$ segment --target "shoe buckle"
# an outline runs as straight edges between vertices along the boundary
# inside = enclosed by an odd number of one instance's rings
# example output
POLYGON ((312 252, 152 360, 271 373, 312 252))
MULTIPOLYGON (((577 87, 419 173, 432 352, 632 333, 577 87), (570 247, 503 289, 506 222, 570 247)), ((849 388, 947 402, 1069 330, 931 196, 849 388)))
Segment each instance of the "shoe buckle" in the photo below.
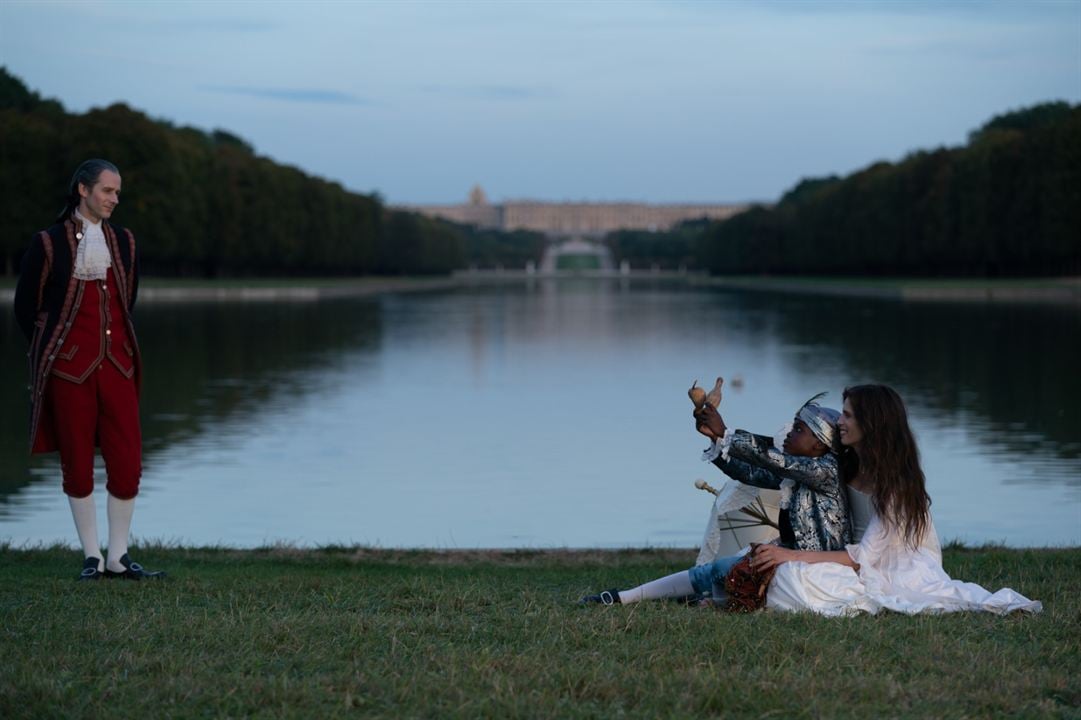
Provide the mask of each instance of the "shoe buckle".
POLYGON ((600 599, 604 605, 614 605, 616 601, 613 596, 612 592, 605 590, 600 593, 600 599))
POLYGON ((91 577, 95 576, 98 572, 97 568, 87 567, 81 571, 80 577, 91 577))
POLYGON ((143 570, 142 566, 136 562, 130 562, 128 566, 129 570, 140 574, 143 570))

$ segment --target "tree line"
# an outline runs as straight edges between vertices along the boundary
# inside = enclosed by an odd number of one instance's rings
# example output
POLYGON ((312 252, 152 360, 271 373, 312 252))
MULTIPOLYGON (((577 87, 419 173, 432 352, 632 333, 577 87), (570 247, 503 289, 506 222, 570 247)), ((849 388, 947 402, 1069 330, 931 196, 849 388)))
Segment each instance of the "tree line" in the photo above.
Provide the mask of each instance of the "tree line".
POLYGON ((524 247, 539 255, 540 239, 528 233, 514 239, 387 207, 376 195, 360 194, 257 155, 250 145, 228 131, 177 127, 120 104, 79 114, 68 113, 59 102, 39 96, 4 68, 0 68, 0 205, 0 249, 3 275, 15 274, 31 234, 50 225, 64 203, 67 181, 80 161, 94 156, 108 159, 120 167, 125 186, 118 221, 134 230, 140 242, 140 258, 144 271, 157 275, 196 276, 439 274, 475 264, 494 264, 493 257, 517 258, 524 247))
POLYGON ((1055 101, 997 116, 972 133, 964 147, 914 152, 898 163, 879 162, 843 178, 834 176, 801 180, 773 206, 757 206, 724 221, 686 224, 664 234, 619 233, 609 238, 617 257, 627 252, 628 240, 637 256, 655 258, 670 267, 675 257, 687 265, 717 274, 807 274, 987 277, 1081 275, 1081 106, 1055 101))
MULTIPOLYGON (((467 267, 521 267, 539 261, 546 241, 540 233, 482 230, 387 207, 377 195, 360 194, 258 155, 250 145, 229 131, 177 127, 120 104, 79 114, 68 113, 58 101, 42 98, 0 67, 0 273, 12 275, 32 233, 49 225, 63 204, 67 179, 81 160, 103 156, 120 166, 125 184, 119 220, 138 234, 143 269, 153 274, 185 276, 437 274, 467 267)), ((716 274, 817 274, 927 276, 1081 275, 1081 107, 1057 101, 1003 114, 971 133, 964 147, 914 152, 898 163, 880 162, 843 178, 834 176, 801 180, 773 206, 760 205, 724 221, 691 221, 666 232, 620 231, 606 237, 617 263, 626 260, 635 268, 704 269, 716 274)))
POLYGON ((618 263, 625 261, 634 269, 649 269, 655 267, 666 270, 701 268, 700 247, 704 233, 711 227, 711 221, 703 218, 680 223, 668 231, 660 233, 643 230, 621 230, 606 234, 605 241, 611 250, 614 260, 618 263))

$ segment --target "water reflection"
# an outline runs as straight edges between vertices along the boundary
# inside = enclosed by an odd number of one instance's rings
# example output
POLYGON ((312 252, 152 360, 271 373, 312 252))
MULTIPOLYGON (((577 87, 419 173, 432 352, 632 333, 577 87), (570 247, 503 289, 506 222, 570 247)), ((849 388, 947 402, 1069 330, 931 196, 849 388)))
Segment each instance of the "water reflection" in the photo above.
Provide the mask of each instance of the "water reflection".
POLYGON ((374 301, 359 301, 345 311, 328 304, 307 303, 145 306, 139 319, 145 366, 144 399, 148 412, 144 421, 148 455, 152 463, 154 452, 204 431, 207 426, 228 418, 232 424, 250 422, 267 403, 290 403, 310 393, 327 392, 323 371, 344 361, 350 354, 376 352, 381 338, 379 307, 374 301))
MULTIPOLYGON (((1081 543, 1081 377, 1081 313, 1072 307, 926 304, 705 290, 675 283, 580 280, 475 286, 447 292, 306 303, 142 305, 138 315, 146 369, 143 406, 146 474, 136 531, 152 537, 250 546, 270 541, 371 543, 398 546, 612 546, 697 543, 708 502, 689 486, 695 476, 712 477, 696 458, 703 443, 690 426, 686 386, 721 374, 744 381, 728 387, 723 408, 731 424, 771 432, 809 395, 827 388, 835 404, 844 384, 877 380, 895 385, 908 401, 924 455, 940 531, 945 538, 1027 545, 1081 543)), ((0 540, 70 539, 70 524, 52 460, 26 460, 23 341, 10 318, 5 318, 0 397, 0 540)))
MULTIPOLYGON (((139 308, 137 326, 144 363, 142 411, 145 469, 152 471, 158 453, 208 432, 220 432, 223 426, 257 426, 257 416, 266 404, 293 402, 310 393, 327 391, 322 371, 344 361, 350 353, 375 352, 381 337, 379 305, 371 300, 351 303, 347 312, 325 303, 146 304, 139 308)), ((15 351, 26 345, 12 317, 5 315, 3 329, 5 351, 0 359, 3 381, 0 397, 0 459, 0 508, 29 483, 54 476, 52 460, 27 457, 25 357, 15 351)))
MULTIPOLYGON (((1081 313, 1073 306, 911 303, 854 299, 718 294, 717 302, 727 309, 743 303, 770 306, 766 332, 780 335, 792 346, 793 368, 807 368, 834 354, 839 368, 854 382, 871 381, 884 382, 905 389, 905 399, 911 406, 945 424, 968 428, 974 439, 996 452, 1043 455, 1049 453, 1062 458, 1081 457, 1081 372, 1081 313)), ((1081 476, 1069 480, 1081 484, 1081 476)))

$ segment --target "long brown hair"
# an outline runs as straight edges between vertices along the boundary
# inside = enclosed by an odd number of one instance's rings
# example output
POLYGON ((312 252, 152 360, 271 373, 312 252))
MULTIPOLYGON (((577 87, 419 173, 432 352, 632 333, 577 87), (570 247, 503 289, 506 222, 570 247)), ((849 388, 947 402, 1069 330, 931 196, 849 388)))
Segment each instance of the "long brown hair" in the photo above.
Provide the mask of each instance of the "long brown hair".
POLYGON ((853 448, 846 448, 842 458, 842 467, 846 477, 851 478, 860 473, 869 481, 874 509, 887 525, 900 530, 907 545, 916 548, 929 524, 931 500, 925 489, 925 476, 920 465, 919 452, 908 421, 905 405, 896 391, 886 385, 859 385, 844 389, 843 399, 850 401, 851 408, 862 434, 858 456, 853 448))

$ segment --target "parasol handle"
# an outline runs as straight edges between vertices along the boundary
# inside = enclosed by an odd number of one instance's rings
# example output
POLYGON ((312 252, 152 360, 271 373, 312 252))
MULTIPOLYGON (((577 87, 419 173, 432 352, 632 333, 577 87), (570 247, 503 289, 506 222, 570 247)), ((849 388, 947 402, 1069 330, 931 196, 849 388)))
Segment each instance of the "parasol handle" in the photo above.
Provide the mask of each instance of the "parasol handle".
POLYGON ((701 479, 697 479, 694 484, 696 488, 706 491, 714 495, 719 495, 719 491, 715 488, 711 486, 705 481, 701 479))

